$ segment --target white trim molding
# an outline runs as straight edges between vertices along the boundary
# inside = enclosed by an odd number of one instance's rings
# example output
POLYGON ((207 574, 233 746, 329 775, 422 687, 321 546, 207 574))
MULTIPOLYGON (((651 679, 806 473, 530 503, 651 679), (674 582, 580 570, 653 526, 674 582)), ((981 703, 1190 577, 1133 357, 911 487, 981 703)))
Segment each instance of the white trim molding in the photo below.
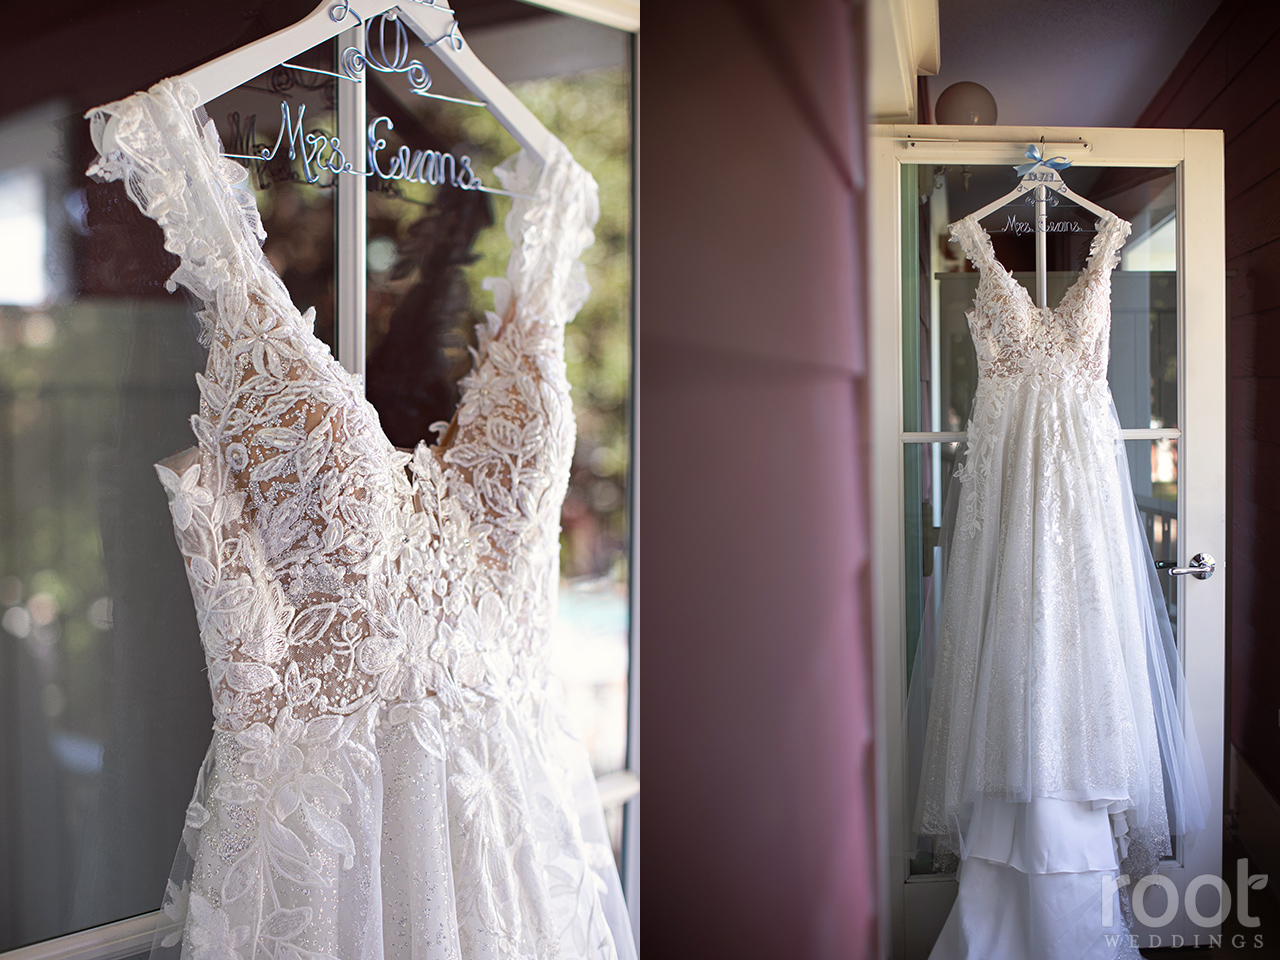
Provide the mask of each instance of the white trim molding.
MULTIPOLYGON (((963 431, 939 432, 927 432, 905 431, 899 434, 901 443, 953 443, 964 442, 967 438, 967 433, 963 431)), ((1120 431, 1124 440, 1179 440, 1183 431, 1176 428, 1125 428, 1120 431)))
POLYGON ((638 33, 640 29, 640 0, 525 0, 526 3, 633 33, 638 33))
POLYGON ((938 0, 873 0, 868 5, 868 43, 870 74, 868 87, 869 115, 875 122, 912 122, 917 119, 916 78, 921 75, 937 75, 940 63, 940 45, 938 0))
POLYGON ((640 793, 640 779, 638 774, 631 770, 623 770, 598 776, 596 782, 602 806, 606 810, 623 805, 640 793))
POLYGON ((4 960, 121 960, 149 952, 157 931, 157 924, 164 918, 160 910, 145 914, 1 953, 4 960))

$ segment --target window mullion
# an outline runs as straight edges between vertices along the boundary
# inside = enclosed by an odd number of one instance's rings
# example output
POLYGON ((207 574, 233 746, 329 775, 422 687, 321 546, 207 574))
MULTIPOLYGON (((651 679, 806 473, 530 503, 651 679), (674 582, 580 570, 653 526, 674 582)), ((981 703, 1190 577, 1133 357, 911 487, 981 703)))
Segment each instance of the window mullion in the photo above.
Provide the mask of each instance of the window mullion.
MULTIPOLYGON (((366 328, 366 293, 367 187, 363 175, 336 175, 336 209, 335 213, 336 265, 334 285, 337 358, 343 367, 363 380, 365 372, 366 328)), ((367 169, 364 145, 366 122, 365 82, 337 81, 337 134, 351 164, 358 170, 367 169)), ((338 36, 338 58, 349 46, 364 51, 364 29, 356 26, 338 36)))

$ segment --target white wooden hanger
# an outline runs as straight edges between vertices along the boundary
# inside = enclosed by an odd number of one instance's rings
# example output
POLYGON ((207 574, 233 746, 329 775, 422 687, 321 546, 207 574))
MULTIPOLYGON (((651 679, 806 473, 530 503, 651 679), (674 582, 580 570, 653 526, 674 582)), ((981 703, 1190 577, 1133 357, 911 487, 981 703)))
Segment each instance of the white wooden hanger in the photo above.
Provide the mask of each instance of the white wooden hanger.
POLYGON ((1015 188, 1003 196, 970 215, 973 219, 980 220, 1001 208, 1025 196, 1028 192, 1041 188, 1047 188, 1070 200, 1099 217, 1105 218, 1112 216, 1112 212, 1090 201, 1076 193, 1067 186, 1056 169, 1040 164, 1023 176, 1015 188))
MULTIPOLYGON (((477 58, 462 38, 447 0, 326 0, 299 22, 193 69, 179 78, 195 89, 201 105, 245 83, 309 49, 348 30, 348 37, 361 37, 364 32, 351 30, 395 8, 397 15, 486 107, 529 155, 544 165, 551 156, 556 139, 528 108, 477 58)), ((338 177, 335 214, 338 234, 337 271, 351 280, 339 288, 336 307, 339 324, 337 355, 345 368, 363 378, 365 363, 365 256, 366 191, 363 178, 338 177)), ((355 83, 339 80, 338 126, 343 143, 361 143, 366 139, 364 97, 355 83)), ((113 114, 103 126, 92 128, 96 147, 103 155, 116 149, 115 132, 119 119, 113 114)))
MULTIPOLYGON (((478 59, 461 37, 447 0, 327 0, 297 23, 228 53, 179 77, 194 88, 201 105, 352 27, 397 7, 398 16, 470 90, 474 93, 517 142, 540 162, 546 160, 554 138, 533 113, 478 59)), ((114 116, 102 131, 102 146, 107 152, 114 147, 114 116)))
POLYGON ((1042 157, 1039 147, 1033 144, 1027 150, 1025 155, 1034 162, 1017 168, 1022 175, 1015 189, 964 218, 979 221, 999 209, 1026 196, 1034 190, 1036 255, 1037 302, 1042 309, 1047 308, 1047 254, 1046 250, 1047 216, 1047 194, 1049 189, 1070 200, 1104 220, 1116 216, 1112 212, 1090 201, 1071 190, 1062 179, 1059 171, 1070 165, 1070 161, 1060 157, 1050 158, 1042 157))

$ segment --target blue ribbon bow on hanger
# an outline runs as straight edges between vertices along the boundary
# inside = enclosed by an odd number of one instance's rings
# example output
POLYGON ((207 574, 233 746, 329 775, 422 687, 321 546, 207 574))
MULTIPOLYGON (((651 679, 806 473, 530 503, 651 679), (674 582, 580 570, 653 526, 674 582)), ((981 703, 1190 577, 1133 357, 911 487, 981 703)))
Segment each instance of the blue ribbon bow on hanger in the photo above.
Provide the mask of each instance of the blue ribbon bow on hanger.
POLYGON ((1043 158, 1039 145, 1033 144, 1027 148, 1024 155, 1034 162, 1014 166, 1018 176, 1023 176, 1039 166, 1047 166, 1055 170, 1061 171, 1071 166, 1072 162, 1064 157, 1043 158))

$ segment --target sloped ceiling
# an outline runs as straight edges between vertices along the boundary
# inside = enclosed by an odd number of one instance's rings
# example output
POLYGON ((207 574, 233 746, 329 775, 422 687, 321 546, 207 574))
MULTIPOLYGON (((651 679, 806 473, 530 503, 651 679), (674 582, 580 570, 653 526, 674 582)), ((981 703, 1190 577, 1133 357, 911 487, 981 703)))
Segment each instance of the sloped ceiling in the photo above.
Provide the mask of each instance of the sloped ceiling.
POLYGON ((927 80, 931 105, 949 84, 964 80, 980 83, 995 95, 1000 125, 1132 126, 1221 0, 995 0, 939 0, 941 61, 938 75, 927 80))

